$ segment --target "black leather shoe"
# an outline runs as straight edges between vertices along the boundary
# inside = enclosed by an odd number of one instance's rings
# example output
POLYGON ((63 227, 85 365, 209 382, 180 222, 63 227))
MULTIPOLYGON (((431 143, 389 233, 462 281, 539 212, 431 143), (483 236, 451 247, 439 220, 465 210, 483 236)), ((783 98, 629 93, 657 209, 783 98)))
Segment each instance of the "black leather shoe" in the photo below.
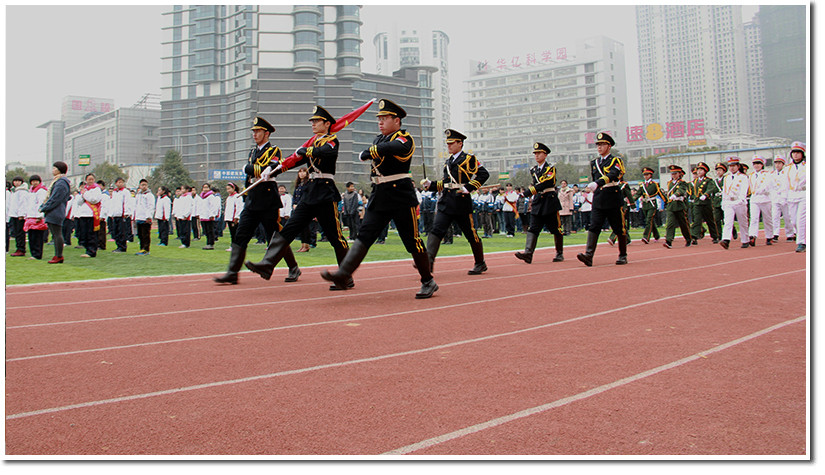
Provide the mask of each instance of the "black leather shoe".
POLYGON ((766 245, 771 245, 773 244, 773 240, 769 238, 770 239, 766 239, 766 245))
POLYGON ((480 262, 482 263, 476 263, 472 269, 468 271, 468 275, 479 275, 486 271, 488 269, 485 262, 480 262))
POLYGON ((728 249, 729 247, 729 240, 723 240, 719 243, 724 249, 728 249))
POLYGON ((272 270, 257 266, 256 264, 250 261, 246 261, 244 265, 251 271, 257 274, 266 280, 270 280, 272 274, 272 270))
POLYGON ((579 253, 578 255, 577 253, 577 259, 584 263, 587 266, 592 266, 592 257, 587 255, 583 253, 579 253))
POLYGON ((330 285, 329 290, 332 291, 347 290, 354 287, 355 286, 354 281, 351 277, 350 279, 346 284, 344 288, 340 288, 335 285, 330 285))
POLYGON ((616 262, 614 263, 617 265, 624 265, 628 263, 627 258, 627 256, 619 256, 616 262))
POLYGON ((515 257, 529 264, 532 262, 532 253, 527 253, 520 251, 515 253, 515 257))
POLYGON ((434 280, 435 279, 430 279, 429 281, 422 284, 421 288, 417 294, 416 292, 415 299, 421 299, 430 298, 434 292, 438 290, 438 286, 434 280))
POLYGON ((227 272, 227 273, 219 277, 214 277, 213 280, 214 282, 222 284, 227 284, 236 285, 238 282, 238 273, 227 272))
POLYGON ((560 262, 564 261, 564 258, 562 253, 557 253, 552 262, 560 262))
POLYGON ((299 267, 295 266, 294 268, 289 268, 289 272, 287 277, 286 277, 284 281, 287 282, 296 282, 302 273, 299 267))
POLYGON ((748 248, 750 246, 749 243, 746 242, 741 245, 741 248, 748 248))

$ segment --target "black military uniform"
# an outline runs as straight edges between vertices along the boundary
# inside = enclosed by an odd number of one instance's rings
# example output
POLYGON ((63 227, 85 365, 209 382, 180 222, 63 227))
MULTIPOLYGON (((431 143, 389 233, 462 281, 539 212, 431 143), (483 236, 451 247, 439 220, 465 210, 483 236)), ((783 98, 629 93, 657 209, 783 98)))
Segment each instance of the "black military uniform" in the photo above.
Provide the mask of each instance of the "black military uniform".
MULTIPOLYGON (((453 222, 457 223, 470 245, 474 258, 474 267, 468 271, 468 275, 478 275, 487 270, 483 252, 483 245, 476 232, 473 223, 473 201, 470 193, 480 188, 489 177, 489 173, 474 155, 468 154, 462 150, 458 154, 448 157, 444 165, 442 180, 427 183, 426 179, 422 183, 427 191, 440 193, 437 205, 437 211, 432 229, 428 237, 427 246, 431 271, 443 237, 448 234, 453 235, 450 227, 453 222)), ((464 142, 466 136, 452 129, 447 129, 445 133, 448 144, 458 141, 464 142)))
MULTIPOLYGON (((232 244, 230 260, 227 272, 222 276, 213 278, 215 282, 222 283, 237 284, 238 278, 238 272, 243 264, 248 243, 254 235, 259 224, 263 225, 266 232, 269 236, 281 229, 279 208, 283 208, 276 180, 270 180, 258 184, 244 195, 244 208, 241 213, 232 244)), ((278 164, 281 158, 281 150, 267 141, 262 146, 258 146, 252 149, 249 154, 248 162, 244 169, 246 176, 245 186, 248 187, 260 178, 263 171, 268 167, 272 169, 278 164)), ((301 272, 290 249, 283 257, 289 268, 289 274, 284 281, 289 282, 296 282, 301 272)), ((254 120, 252 130, 265 130, 271 133, 276 129, 263 118, 257 116, 254 120)))
MULTIPOLYGON (((378 135, 369 149, 360 153, 361 161, 371 161, 371 170, 372 191, 358 236, 334 275, 325 270, 321 273, 323 278, 332 282, 339 288, 347 288, 353 273, 364 259, 368 250, 392 219, 395 223, 398 233, 407 250, 412 256, 421 278, 422 287, 415 298, 429 298, 438 288, 431 274, 428 255, 424 244, 419 235, 416 211, 418 204, 415 188, 410 173, 410 165, 415 148, 413 139, 403 128, 386 135, 378 135)), ((380 112, 376 115, 403 118, 407 115, 401 107, 383 98, 379 103, 380 112)))
MULTIPOLYGON (((622 206, 624 197, 620 189, 620 183, 625 172, 625 167, 620 157, 612 155, 608 152, 607 156, 594 159, 590 163, 592 179, 596 186, 593 197, 590 225, 585 252, 577 255, 578 259, 588 266, 592 266, 592 262, 601 229, 606 219, 617 236, 619 251, 619 257, 615 264, 620 265, 627 263, 627 247, 625 223, 622 206)), ((608 133, 597 133, 596 144, 603 143, 613 146, 615 142, 608 133)))
MULTIPOLYGON (((296 150, 296 158, 284 160, 272 171, 275 176, 297 165, 308 164, 309 180, 302 192, 301 201, 293 211, 288 222, 280 232, 276 232, 272 235, 264 258, 258 263, 246 262, 246 266, 266 279, 271 275, 274 268, 283 256, 292 241, 315 219, 335 251, 337 261, 340 265, 347 253, 348 247, 347 241, 343 234, 338 212, 338 204, 342 199, 334 180, 339 147, 339 142, 336 136, 327 134, 315 139, 310 147, 303 147, 296 150)), ((336 120, 322 107, 316 106, 310 121, 318 119, 334 124, 336 120)), ((351 281, 349 287, 355 286, 351 281)))
MULTIPOLYGON (((530 264, 532 260, 538 237, 545 225, 554 236, 556 255, 552 262, 563 262, 563 231, 560 218, 561 204, 556 191, 556 168, 546 160, 540 165, 533 166, 530 170, 532 185, 525 189, 522 193, 525 198, 532 197, 530 225, 527 232, 524 252, 517 252, 514 256, 530 264)), ((549 147, 544 144, 537 142, 533 146, 533 153, 550 153, 549 147)))

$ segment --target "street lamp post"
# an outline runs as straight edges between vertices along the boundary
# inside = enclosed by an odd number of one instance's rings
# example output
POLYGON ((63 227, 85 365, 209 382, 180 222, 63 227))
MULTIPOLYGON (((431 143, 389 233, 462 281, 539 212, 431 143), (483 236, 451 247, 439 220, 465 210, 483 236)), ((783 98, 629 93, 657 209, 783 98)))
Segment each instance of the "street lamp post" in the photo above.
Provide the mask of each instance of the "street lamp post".
POLYGON ((208 137, 204 134, 199 134, 205 139, 206 143, 206 177, 205 181, 209 182, 209 142, 208 137))

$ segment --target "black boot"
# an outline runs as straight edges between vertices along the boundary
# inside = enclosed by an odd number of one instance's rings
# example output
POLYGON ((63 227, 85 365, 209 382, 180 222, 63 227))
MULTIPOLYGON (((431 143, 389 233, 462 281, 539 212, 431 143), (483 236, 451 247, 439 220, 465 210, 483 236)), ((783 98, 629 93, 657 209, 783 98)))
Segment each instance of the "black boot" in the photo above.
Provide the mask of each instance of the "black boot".
POLYGON ((337 289, 345 290, 354 286, 352 278, 352 274, 357 268, 363 260, 367 253, 368 247, 359 240, 356 240, 350 247, 344 259, 339 265, 338 269, 334 274, 324 269, 321 273, 322 278, 332 282, 337 289))
MULTIPOLYGON (((277 258, 276 263, 282 259, 284 260, 288 267, 288 275, 285 279, 285 282, 295 282, 301 274, 301 272, 299 268, 293 252, 290 246, 287 243, 277 258)), ((278 234, 279 238, 280 234, 278 234)))
POLYGON ((555 246, 556 251, 556 255, 553 260, 553 262, 560 262, 564 261, 563 252, 563 235, 559 234, 554 236, 555 246))
POLYGON ((227 284, 238 284, 238 273, 242 266, 247 249, 233 243, 231 246, 231 253, 228 268, 225 274, 219 277, 214 277, 213 279, 216 283, 227 284))
POLYGON ((434 292, 438 290, 438 286, 435 282, 433 278, 431 278, 426 282, 422 283, 420 290, 416 293, 415 298, 420 299, 430 298, 434 292))
POLYGON ((538 234, 527 232, 526 237, 525 250, 522 252, 516 252, 515 257, 529 264, 532 262, 532 259, 537 243, 538 234))
POLYGON ((619 253, 618 260, 614 263, 617 265, 622 265, 627 264, 627 241, 620 236, 618 241, 619 253))
POLYGON ((577 254, 577 258, 587 266, 592 266, 592 259, 595 252, 596 247, 598 239, 598 234, 593 232, 588 232, 588 234, 585 252, 577 254))
MULTIPOLYGON (((434 235, 430 234, 427 241, 426 247, 428 256, 430 273, 432 273, 434 269, 434 260, 438 253, 441 243, 442 239, 434 235)), ((414 267, 418 266, 416 265, 414 260, 414 267)))
POLYGON ((468 275, 479 275, 488 270, 484 259, 483 246, 480 240, 478 241, 470 241, 470 246, 473 253, 474 259, 474 267, 468 271, 468 275))
MULTIPOLYGON (((275 267, 281 258, 285 257, 285 250, 289 249, 285 239, 276 230, 273 234, 263 258, 260 262, 256 263, 249 261, 245 261, 245 266, 250 270, 258 274, 266 280, 270 280, 272 274, 275 267)), ((292 274, 292 266, 290 266, 290 274, 292 274)), ((297 262, 294 267, 297 269, 297 262)))
POLYGON ((416 264, 421 280, 422 284, 421 288, 414 298, 419 299, 430 298, 434 292, 439 289, 433 278, 431 273, 426 271, 426 266, 429 261, 429 253, 419 253, 417 252, 412 254, 413 259, 416 264))

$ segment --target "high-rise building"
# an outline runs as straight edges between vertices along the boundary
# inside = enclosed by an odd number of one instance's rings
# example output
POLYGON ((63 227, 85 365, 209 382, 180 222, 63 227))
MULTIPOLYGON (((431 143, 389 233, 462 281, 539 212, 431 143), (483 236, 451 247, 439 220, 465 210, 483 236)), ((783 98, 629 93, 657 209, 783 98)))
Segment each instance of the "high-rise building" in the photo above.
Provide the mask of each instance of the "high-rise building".
MULTIPOLYGON (((263 116, 277 128, 270 139, 287 156, 312 135, 307 120, 315 104, 320 104, 337 118, 373 98, 386 97, 397 101, 410 114, 404 125, 416 138, 423 136, 414 119, 418 117, 431 138, 432 132, 425 123, 431 120, 431 73, 424 68, 408 68, 391 77, 364 75, 361 70, 360 7, 353 5, 319 6, 264 5, 207 5, 203 6, 175 6, 166 14, 163 66, 161 147, 180 151, 185 165, 196 180, 207 179, 207 170, 241 169, 252 146, 250 127, 254 116, 263 116)), ((341 146, 336 173, 336 181, 363 181, 369 170, 358 160, 358 152, 368 148, 377 132, 374 113, 367 112, 362 118, 338 133, 341 146), (362 129, 373 132, 368 136, 356 132, 362 129)))
POLYGON ((759 16, 757 13, 752 21, 744 24, 746 68, 748 97, 748 132, 760 136, 765 136, 767 132, 765 109, 764 69, 759 22, 759 16))
POLYGON ((465 89, 465 123, 467 128, 465 148, 475 153, 490 171, 505 172, 530 163, 532 144, 537 141, 547 144, 551 149, 552 162, 586 164, 594 152, 595 133, 609 131, 621 146, 628 123, 624 46, 615 40, 602 36, 577 41, 573 51, 562 48, 547 50, 514 52, 512 57, 470 62, 471 74, 465 89))
POLYGON ((766 125, 768 135, 795 140, 805 140, 807 131, 806 98, 809 74, 807 67, 809 47, 806 34, 809 24, 806 15, 806 5, 761 5, 759 11, 759 26, 763 53, 766 125))
POLYGON ((642 117, 644 123, 660 123, 703 118, 706 129, 715 133, 734 133, 747 132, 750 126, 743 26, 741 5, 644 5, 636 7, 636 20, 642 100, 642 117))
POLYGON ((405 27, 401 29, 378 33, 373 39, 376 55, 376 72, 380 75, 389 75, 403 67, 418 66, 428 66, 436 68, 432 76, 434 118, 433 127, 438 135, 450 126, 450 98, 448 58, 449 37, 446 33, 436 30, 405 27))

